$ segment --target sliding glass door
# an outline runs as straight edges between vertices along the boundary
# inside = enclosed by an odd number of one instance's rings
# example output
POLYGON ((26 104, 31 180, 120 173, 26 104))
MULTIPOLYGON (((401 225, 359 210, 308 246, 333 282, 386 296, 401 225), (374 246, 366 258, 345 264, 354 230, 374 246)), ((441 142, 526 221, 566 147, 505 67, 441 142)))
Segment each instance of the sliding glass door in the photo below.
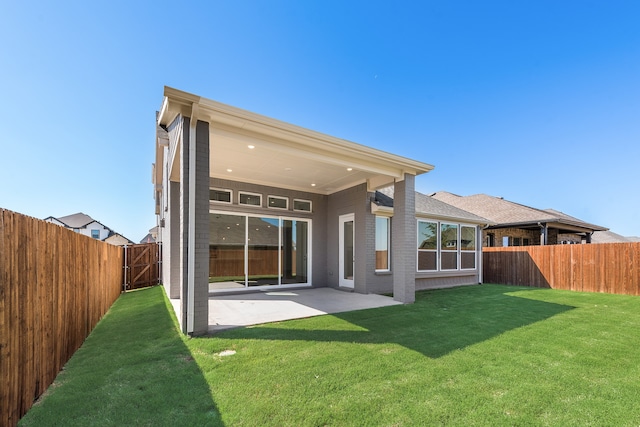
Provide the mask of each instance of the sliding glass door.
POLYGON ((309 255, 310 221, 286 218, 218 213, 210 213, 210 247, 209 280, 211 289, 231 289, 240 287, 263 286, 276 286, 286 284, 309 284, 309 255))

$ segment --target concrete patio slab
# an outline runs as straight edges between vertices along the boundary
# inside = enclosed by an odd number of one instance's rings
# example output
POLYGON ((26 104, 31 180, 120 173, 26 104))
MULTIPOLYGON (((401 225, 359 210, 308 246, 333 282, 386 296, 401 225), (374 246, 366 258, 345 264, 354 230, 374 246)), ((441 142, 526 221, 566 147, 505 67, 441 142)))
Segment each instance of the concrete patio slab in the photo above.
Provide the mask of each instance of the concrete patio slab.
POLYGON ((402 304, 389 297, 372 294, 362 294, 342 291, 331 288, 313 288, 315 289, 273 291, 209 297, 209 332, 216 332, 225 329, 322 315, 402 304))

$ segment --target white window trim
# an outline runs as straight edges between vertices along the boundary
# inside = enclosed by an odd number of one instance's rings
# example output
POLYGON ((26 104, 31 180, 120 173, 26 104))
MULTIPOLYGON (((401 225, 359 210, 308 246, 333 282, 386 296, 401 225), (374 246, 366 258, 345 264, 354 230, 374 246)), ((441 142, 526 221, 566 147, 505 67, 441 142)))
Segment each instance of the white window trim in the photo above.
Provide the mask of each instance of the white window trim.
POLYGON ((284 196, 268 195, 267 198, 267 207, 270 209, 284 210, 288 210, 289 208, 289 197, 284 196), (269 199, 272 199, 270 198, 274 199, 285 200, 287 206, 283 207, 271 206, 269 203, 269 199))
MULTIPOLYGON (((375 215, 376 222, 378 217, 382 218, 387 220, 387 264, 388 268, 382 269, 375 269, 375 272, 387 272, 391 271, 391 217, 383 215, 375 215)), ((375 247, 374 251, 375 254, 375 247)), ((377 234, 377 228, 376 231, 377 234)), ((375 246, 375 242, 374 245, 375 246)))
POLYGON ((313 212, 312 203, 312 201, 310 200, 304 199, 300 199, 294 198, 293 201, 293 211, 301 212, 305 212, 309 213, 313 212), (309 203, 309 210, 305 210, 297 209, 295 208, 295 204, 296 200, 298 202, 302 202, 309 203))
MULTIPOLYGON (((313 255, 312 251, 313 247, 313 223, 312 219, 292 216, 280 216, 264 214, 209 209, 209 214, 216 214, 236 216, 240 216, 245 218, 245 228, 244 257, 245 263, 244 267, 245 277, 245 287, 236 289, 233 291, 246 292, 255 292, 257 289, 262 290, 273 290, 300 287, 312 287, 313 267, 313 255), (251 286, 247 286, 248 272, 248 217, 261 218, 278 219, 278 227, 281 229, 284 220, 302 221, 308 223, 307 274, 307 283, 280 284, 281 276, 279 276, 278 285, 251 286)), ((213 290, 212 293, 224 293, 230 291, 227 289, 213 290)), ((278 254, 278 265, 282 266, 281 253, 278 254)), ((282 233, 279 233, 279 246, 282 247, 282 233)))
POLYGON ((209 199, 210 202, 220 204, 224 204, 229 205, 233 203, 233 190, 220 188, 210 187, 209 190, 211 190, 223 192, 228 192, 230 196, 229 198, 229 202, 209 199))
POLYGON ((473 271, 478 269, 478 226, 476 225, 460 223, 459 226, 459 234, 460 234, 459 238, 460 258, 460 271, 473 271), (475 247, 473 251, 463 250, 461 245, 462 231, 462 227, 469 227, 474 229, 474 235, 475 247), (474 253, 474 268, 462 268, 462 253, 474 253))
POLYGON ((429 273, 436 272, 440 271, 440 258, 439 254, 440 240, 440 221, 425 218, 423 219, 418 219, 417 221, 416 234, 416 271, 422 273, 429 273), (430 249, 418 249, 418 236, 419 224, 420 222, 431 223, 437 223, 437 229, 436 236, 437 240, 436 245, 436 250, 430 249), (419 264, 419 253, 422 252, 436 252, 436 268, 432 270, 419 270, 417 267, 419 264))
POLYGON ((466 271, 479 271, 478 263, 479 257, 478 251, 479 247, 477 238, 478 228, 477 224, 459 223, 448 221, 444 221, 426 218, 417 218, 416 239, 416 273, 423 273, 445 272, 466 271), (418 249, 418 232, 420 222, 433 223, 437 223, 437 250, 418 249), (441 248, 441 224, 452 225, 458 226, 457 247, 457 251, 447 250, 441 248), (418 257, 420 251, 425 252, 436 252, 436 270, 420 270, 417 268, 418 264, 418 257), (461 245, 462 227, 469 227, 474 228, 475 248, 473 251, 463 251, 461 245), (457 269, 442 269, 441 260, 441 256, 442 252, 449 253, 457 252, 457 269), (462 268, 462 254, 474 252, 474 268, 462 268))
POLYGON ((439 250, 440 254, 439 259, 439 271, 447 272, 450 271, 456 271, 460 270, 460 224, 456 223, 440 221, 438 226, 439 236, 441 240, 442 234, 442 225, 455 226, 457 231, 456 234, 456 250, 444 249, 442 247, 442 243, 440 240, 439 250), (444 269, 441 262, 442 258, 442 253, 456 253, 456 268, 450 269, 444 269))
POLYGON ((257 208, 261 208, 263 207, 262 202, 263 202, 262 198, 262 194, 243 191, 238 191, 238 205, 252 207, 257 208), (241 195, 254 196, 259 198, 260 203, 257 205, 251 204, 241 203, 241 195))

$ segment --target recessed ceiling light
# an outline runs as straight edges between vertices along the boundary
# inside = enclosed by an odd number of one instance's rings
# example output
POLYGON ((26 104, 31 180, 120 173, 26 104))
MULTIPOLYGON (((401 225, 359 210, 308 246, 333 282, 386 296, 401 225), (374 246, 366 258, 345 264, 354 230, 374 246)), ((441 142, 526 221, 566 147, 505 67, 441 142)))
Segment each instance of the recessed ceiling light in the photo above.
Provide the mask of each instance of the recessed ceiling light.
POLYGON ((254 149, 256 147, 253 145, 248 145, 249 150, 250 149, 254 149))
POLYGON ((351 171, 354 169, 350 167, 346 169, 348 170, 346 171, 351 171))
POLYGON ((311 186, 314 187, 317 185, 314 183, 312 183, 311 186))
POLYGON ((228 172, 232 172, 232 169, 229 168, 225 170, 228 172))

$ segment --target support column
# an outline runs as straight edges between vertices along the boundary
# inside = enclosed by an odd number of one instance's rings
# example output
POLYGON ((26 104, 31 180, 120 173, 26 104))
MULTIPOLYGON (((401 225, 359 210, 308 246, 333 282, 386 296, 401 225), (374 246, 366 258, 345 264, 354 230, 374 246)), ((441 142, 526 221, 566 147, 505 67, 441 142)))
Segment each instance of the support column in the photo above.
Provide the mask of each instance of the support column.
POLYGON ((417 227, 415 215, 415 175, 405 174, 404 180, 394 182, 394 214, 392 220, 392 255, 393 289, 394 300, 404 303, 413 303, 415 299, 415 289, 416 261, 417 254, 416 237, 417 227))
POLYGON ((166 219, 165 230, 168 230, 168 241, 163 242, 164 248, 162 249, 168 253, 168 274, 166 278, 168 283, 167 295, 173 299, 180 298, 180 263, 175 261, 180 260, 180 183, 178 182, 169 181, 168 196, 168 201, 169 207, 166 219))
POLYGON ((181 288, 180 292, 181 306, 181 323, 183 332, 196 335, 207 333, 208 329, 209 219, 209 123, 200 121, 192 124, 190 118, 185 118, 183 125, 183 136, 180 155, 181 168, 180 191, 180 209, 181 213, 180 230, 180 266, 181 288))

